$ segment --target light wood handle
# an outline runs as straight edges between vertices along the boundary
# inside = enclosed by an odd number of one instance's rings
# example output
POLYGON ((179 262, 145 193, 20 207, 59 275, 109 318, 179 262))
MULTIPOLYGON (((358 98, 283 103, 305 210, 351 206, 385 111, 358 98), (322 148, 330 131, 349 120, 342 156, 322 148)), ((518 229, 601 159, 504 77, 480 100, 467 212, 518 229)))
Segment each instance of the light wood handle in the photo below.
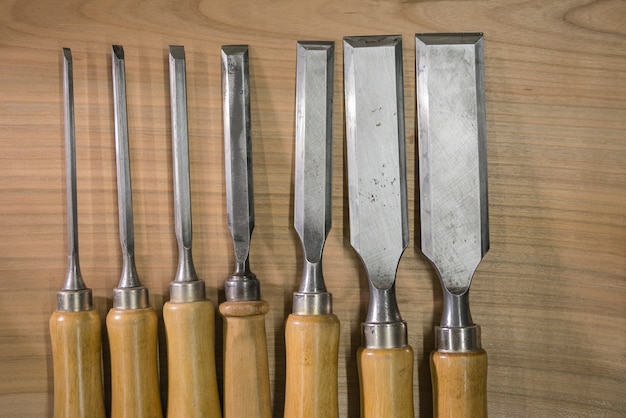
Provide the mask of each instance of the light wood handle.
POLYGON ((359 371, 361 402, 361 417, 366 418, 414 418, 413 389, 413 351, 411 346, 400 348, 385 349, 371 348, 359 348, 357 355, 357 362, 359 371))
POLYGON ((188 303, 176 303, 166 302, 163 308, 163 315, 166 333, 168 354, 168 380, 169 386, 167 412, 168 418, 191 418, 196 417, 217 418, 221 417, 221 410, 217 384, 215 358, 215 309, 213 304, 208 300, 188 303))
POLYGON ((434 416, 439 418, 460 417, 483 418, 487 417, 487 354, 483 349, 477 352, 457 353, 432 352, 430 360, 432 384, 433 390, 434 416))
POLYGON ((159 388, 157 349, 157 317, 153 308, 149 308, 127 310, 111 309, 108 314, 106 320, 110 347, 112 403, 111 418, 162 418, 162 411, 159 388))
POLYGON ((265 326, 265 315, 270 308, 265 301, 247 301, 245 302, 225 302, 220 305, 219 310, 224 319, 224 418, 271 418, 271 406, 267 349, 265 326))
POLYGON ((105 418, 101 365, 101 322, 97 311, 93 310, 79 312, 54 312, 49 321, 52 348, 54 377, 54 418, 71 418, 88 417, 105 418))
POLYGON ((287 320, 285 332, 286 348, 286 375, 285 418, 338 418, 338 397, 337 384, 338 350, 340 326, 338 318, 334 315, 298 315, 290 314, 287 320))

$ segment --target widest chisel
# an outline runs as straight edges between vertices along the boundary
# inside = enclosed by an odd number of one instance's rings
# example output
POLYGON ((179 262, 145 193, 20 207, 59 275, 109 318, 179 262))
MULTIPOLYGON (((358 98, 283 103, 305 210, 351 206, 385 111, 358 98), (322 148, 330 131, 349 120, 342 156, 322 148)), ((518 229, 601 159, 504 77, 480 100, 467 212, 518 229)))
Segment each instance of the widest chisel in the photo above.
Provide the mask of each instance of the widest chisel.
POLYGON ((470 312, 468 295, 472 277, 489 246, 487 187, 486 130, 483 54, 483 36, 479 33, 461 34, 416 34, 416 67, 417 77, 419 197, 421 234, 421 250, 434 266, 439 276, 443 290, 443 310, 441 323, 436 329, 436 351, 431 354, 431 374, 433 386, 434 412, 436 417, 467 417, 478 418, 487 416, 486 384, 487 374, 487 354, 481 347, 480 327, 473 322, 470 312))
POLYGON ((73 78, 71 49, 63 48, 65 148, 68 243, 68 265, 66 277, 63 287, 57 294, 57 309, 52 315, 49 322, 52 348, 54 375, 54 418, 84 417, 105 418, 101 363, 101 323, 99 314, 92 306, 92 291, 85 286, 80 269, 78 247, 77 202, 76 177, 73 78))
POLYGON ((117 176, 119 227, 123 263, 121 276, 118 286, 113 293, 113 306, 107 315, 106 322, 109 338, 111 362, 111 418, 128 418, 161 417, 162 413, 159 388, 157 348, 157 314, 149 304, 148 289, 141 284, 136 270, 134 254, 134 233, 127 118, 124 52, 121 46, 113 45, 112 50, 112 68, 117 176))
POLYGON ((168 351, 168 381, 169 385, 167 411, 167 416, 171 418, 185 418, 198 417, 217 418, 221 416, 221 411, 217 385, 214 336, 215 332, 215 309, 213 303, 206 298, 205 285, 204 281, 198 279, 192 256, 192 232, 188 137, 185 52, 183 46, 169 46, 169 53, 173 175, 175 230, 179 250, 178 265, 176 275, 170 286, 170 301, 164 304, 163 311, 168 351))
POLYGON ((259 281, 250 269, 249 262, 250 241, 254 225, 254 214, 250 125, 250 95, 248 49, 246 45, 222 46, 221 55, 222 63, 223 113, 224 129, 227 219, 234 245, 235 271, 225 282, 225 301, 218 308, 224 319, 224 417, 229 418, 271 418, 271 405, 265 321, 265 316, 269 309, 267 302, 261 300, 259 281))
POLYGON ((326 289, 322 272, 322 253, 325 241, 331 227, 332 167, 332 131, 334 56, 334 42, 299 41, 297 45, 296 116, 296 143, 294 209, 294 226, 301 240, 304 256, 304 265, 300 289, 293 294, 293 312, 287 319, 285 330, 286 352, 286 388, 284 417, 289 418, 322 417, 333 418, 338 416, 337 367, 340 324, 338 318, 332 313, 332 296, 326 289))
POLYGON ((400 258, 408 243, 409 238, 405 146, 404 106, 401 37, 397 36, 344 37, 344 71, 350 230, 351 243, 363 262, 369 280, 370 298, 367 316, 362 326, 364 346, 358 350, 358 362, 361 387, 361 417, 413 417, 413 349, 408 345, 406 324, 401 318, 395 297, 395 277, 400 258))

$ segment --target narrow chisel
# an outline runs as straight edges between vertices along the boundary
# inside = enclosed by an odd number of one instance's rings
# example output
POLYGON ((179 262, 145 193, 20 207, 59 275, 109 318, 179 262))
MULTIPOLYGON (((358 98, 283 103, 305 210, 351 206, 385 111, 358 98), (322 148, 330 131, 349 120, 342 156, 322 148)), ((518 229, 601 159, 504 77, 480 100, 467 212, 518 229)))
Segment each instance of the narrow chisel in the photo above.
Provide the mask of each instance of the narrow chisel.
POLYGON ((260 299, 260 283, 251 271, 249 265, 250 240, 254 225, 254 215, 250 129, 250 100, 248 47, 244 45, 222 46, 221 54, 222 64, 223 108, 225 155, 227 222, 234 242, 235 271, 225 282, 225 293, 226 301, 219 305, 220 314, 224 317, 224 417, 229 418, 271 418, 271 405, 265 322, 265 316, 269 309, 268 303, 260 299))
POLYGON ((419 192, 421 235, 421 250, 437 270, 443 290, 443 312, 440 326, 436 328, 436 351, 431 354, 431 372, 433 387, 435 417, 467 417, 478 418, 487 416, 486 388, 487 370, 487 354, 481 347, 480 327, 474 323, 470 314, 468 295, 472 276, 489 247, 487 188, 486 134, 483 56, 483 36, 478 33, 462 34, 416 34, 416 61, 417 83, 419 192))
POLYGON ((68 241, 68 268, 63 288, 57 294, 57 308, 50 318, 50 327, 54 372, 54 414, 55 418, 76 417, 85 417, 104 418, 105 414, 103 395, 101 364, 101 323, 99 313, 93 309, 91 289, 86 288, 80 270, 78 248, 77 205, 73 81, 72 57, 70 49, 63 48, 65 148, 68 241))
POLYGON ((134 254, 134 236, 127 117, 124 54, 123 47, 114 45, 112 49, 112 76, 113 84, 118 203, 120 240, 123 259, 121 278, 113 294, 113 306, 107 315, 106 322, 109 337, 111 361, 112 418, 127 418, 162 417, 162 411, 159 388, 157 349, 157 319, 156 312, 149 304, 148 289, 141 284, 136 270, 134 254))
POLYGON ((332 313, 332 296, 326 289, 322 272, 322 253, 325 240, 331 228, 332 164, 332 133, 334 42, 301 42, 297 46, 296 120, 295 194, 294 199, 294 226, 301 240, 304 254, 304 266, 300 290, 293 295, 293 313, 288 317, 285 330, 286 350, 286 381, 285 418, 324 417, 338 417, 337 368, 340 324, 337 317, 332 313))
POLYGON ((192 242, 191 203, 189 165, 185 54, 183 46, 170 46, 169 50, 171 115, 174 192, 175 231, 179 250, 178 267, 174 281, 170 285, 170 301, 163 306, 163 314, 167 338, 168 356, 168 381, 170 389, 168 395, 167 416, 171 418, 203 417, 216 418, 221 416, 216 374, 214 337, 215 331, 215 308, 211 301, 206 298, 204 281, 198 279, 193 262, 191 246, 192 242))
POLYGON ((361 417, 413 417, 413 349, 408 345, 406 324, 401 318, 395 297, 395 276, 399 261, 409 239, 405 150, 404 101, 403 91, 401 36, 344 37, 344 69, 348 179, 351 244, 362 260, 369 280, 370 298, 366 320, 362 325, 364 345, 357 353, 361 388, 361 417))

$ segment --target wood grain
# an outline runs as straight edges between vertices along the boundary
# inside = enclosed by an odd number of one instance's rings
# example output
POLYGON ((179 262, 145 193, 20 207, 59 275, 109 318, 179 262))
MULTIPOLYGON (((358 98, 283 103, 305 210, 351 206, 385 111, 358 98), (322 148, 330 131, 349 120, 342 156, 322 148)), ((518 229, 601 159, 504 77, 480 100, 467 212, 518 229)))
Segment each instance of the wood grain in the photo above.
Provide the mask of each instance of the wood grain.
POLYGON ((335 315, 302 315, 290 314, 285 325, 286 373, 285 405, 284 418, 338 418, 338 382, 337 373, 340 324, 335 315))
POLYGON ((488 364, 486 351, 482 350, 477 352, 459 353, 448 353, 437 351, 432 352, 430 358, 433 389, 433 417, 440 418, 464 417, 471 418, 487 418, 487 372, 488 364))
MULTIPOLYGON (((261 281, 262 298, 270 304, 266 324, 273 416, 282 417, 285 391, 285 320, 291 312, 291 299, 300 282, 301 248, 292 226, 296 41, 304 38, 336 41, 333 167, 333 226, 324 249, 324 275, 341 325, 338 372, 339 416, 359 417, 359 390, 356 356, 368 302, 368 286, 358 257, 350 247, 347 218, 347 189, 344 173, 342 36, 395 33, 403 35, 407 162, 412 240, 399 265, 397 281, 398 302, 416 358, 413 393, 417 416, 432 416, 432 389, 428 364, 441 311, 441 291, 437 278, 415 244, 415 108, 414 33, 423 32, 484 31, 485 60, 491 248, 473 279, 471 301, 473 319, 481 325, 483 346, 489 354, 488 408, 493 417, 621 417, 626 409, 626 118, 626 3, 618 0, 502 1, 294 0, 85 1, 6 0, 0 3, 0 180, 0 402, 0 415, 15 417, 48 417, 53 415, 53 368, 48 321, 65 274, 66 248, 61 47, 71 47, 74 61, 78 205, 81 270, 102 319, 110 308, 121 268, 117 221, 110 57, 110 45, 121 44, 125 49, 137 267, 158 316, 160 369, 168 370, 161 309, 178 261, 173 219, 167 50, 170 43, 186 46, 195 268, 207 284, 208 298, 223 302, 223 282, 231 273, 233 258, 232 241, 226 226, 219 47, 223 44, 250 44, 252 130, 256 220, 251 249, 251 267, 261 281)), ((224 323, 216 317, 216 350, 220 390, 224 323)), ((110 408, 110 355, 104 346, 105 405, 110 408)), ((160 373, 163 407, 167 398, 167 374, 160 373)))

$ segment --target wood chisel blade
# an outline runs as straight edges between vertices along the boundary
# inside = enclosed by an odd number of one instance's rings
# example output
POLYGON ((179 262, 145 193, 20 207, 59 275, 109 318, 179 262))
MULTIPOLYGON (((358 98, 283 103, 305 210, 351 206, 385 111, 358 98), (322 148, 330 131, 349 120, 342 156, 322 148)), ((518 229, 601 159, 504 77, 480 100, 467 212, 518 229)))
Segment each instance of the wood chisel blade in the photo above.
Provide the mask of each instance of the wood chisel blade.
MULTIPOLYGON (((446 292, 457 298, 466 293, 469 289, 473 273, 489 247, 488 224, 486 143, 482 38, 480 34, 426 35, 417 35, 418 111, 418 149, 421 250, 435 267, 446 292)), ((460 326, 471 325, 471 318, 465 316, 463 312, 448 312, 445 307, 442 326, 460 326)))
POLYGON ((252 166, 252 148, 250 134, 250 100, 248 47, 244 45, 222 46, 222 75, 224 135, 227 215, 228 226, 233 239, 235 259, 235 272, 226 283, 226 299, 230 301, 247 300, 260 300, 259 284, 255 275, 250 271, 249 264, 250 241, 254 226, 254 212, 252 166))
POLYGON ((299 294, 327 294, 321 268, 322 253, 325 241, 331 228, 332 160, 332 123, 334 42, 304 42, 300 41, 297 48, 296 121, 294 216, 294 226, 300 238, 304 252, 305 264, 300 290, 294 296, 294 312, 304 310, 327 314, 332 312, 330 305, 330 298, 326 297, 326 303, 319 306, 299 306, 296 300, 299 294))
POLYGON ((186 71, 185 52, 183 46, 169 46, 170 88, 172 139, 172 159, 173 163, 175 232, 177 239, 179 251, 178 267, 174 281, 170 284, 170 301, 178 303, 183 302, 191 302, 205 300, 205 281, 199 280, 194 265, 192 255, 192 224, 189 161, 186 81, 186 71))
POLYGON ((366 322, 378 322, 385 323, 401 321, 395 300, 394 282, 398 264, 409 238, 405 156, 404 107, 401 38, 397 36, 345 38, 344 45, 346 129, 347 145, 351 244, 359 255, 366 269, 371 286, 372 296, 366 322))
POLYGON ((468 295, 472 276, 489 247, 487 191, 486 130, 483 54, 483 36, 478 33, 461 34, 416 34, 416 67, 417 77, 419 202, 420 206, 421 250, 437 270, 442 286, 444 299, 441 323, 436 329, 436 351, 431 356, 431 373, 433 381, 435 416, 486 416, 486 386, 487 358, 480 341, 480 327, 473 322, 470 312, 468 295))

